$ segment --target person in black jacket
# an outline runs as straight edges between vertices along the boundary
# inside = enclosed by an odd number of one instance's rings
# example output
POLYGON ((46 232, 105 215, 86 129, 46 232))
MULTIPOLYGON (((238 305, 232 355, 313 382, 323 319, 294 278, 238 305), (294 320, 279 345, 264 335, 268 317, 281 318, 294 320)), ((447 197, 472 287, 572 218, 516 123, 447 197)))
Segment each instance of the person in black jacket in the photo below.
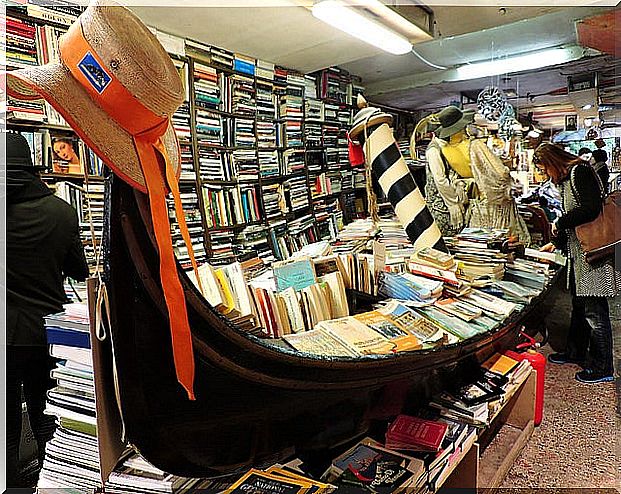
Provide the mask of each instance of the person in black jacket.
POLYGON ((62 311, 62 304, 66 302, 63 280, 68 276, 81 282, 90 274, 80 238, 77 213, 72 206, 56 196, 41 180, 33 165, 28 142, 21 134, 9 132, 6 136, 7 188, 6 205, 6 333, 7 355, 6 370, 7 406, 7 487, 22 487, 19 475, 19 448, 22 425, 22 385, 32 430, 37 442, 41 467, 45 444, 52 436, 54 429, 54 419, 44 414, 46 392, 53 384, 50 373, 54 363, 48 352, 43 316, 62 311))
POLYGON ((597 149, 593 151, 592 155, 594 162, 592 166, 600 178, 607 194, 609 188, 609 180, 610 172, 607 163, 608 157, 607 152, 603 149, 597 149))
POLYGON ((575 231, 576 227, 594 221, 603 209, 603 191, 599 180, 592 167, 577 157, 547 142, 539 146, 534 154, 533 160, 551 179, 561 192, 563 214, 552 225, 553 243, 545 246, 541 249, 551 251, 556 247, 563 249, 568 255, 568 279, 572 295, 572 314, 565 352, 549 355, 548 360, 554 364, 576 363, 584 365, 584 369, 576 374, 576 380, 585 383, 611 382, 614 378, 612 348, 612 331, 607 298, 616 296, 621 290, 621 274, 610 261, 594 265, 588 263, 575 231))

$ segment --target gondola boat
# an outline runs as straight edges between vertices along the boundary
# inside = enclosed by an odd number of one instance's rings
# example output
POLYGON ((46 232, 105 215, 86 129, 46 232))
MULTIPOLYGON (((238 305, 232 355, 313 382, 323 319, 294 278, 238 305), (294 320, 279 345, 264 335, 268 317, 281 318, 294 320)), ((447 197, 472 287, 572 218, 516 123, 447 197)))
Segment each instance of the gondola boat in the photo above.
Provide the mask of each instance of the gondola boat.
POLYGON ((114 352, 116 395, 122 420, 125 440, 157 467, 175 474, 200 477, 225 474, 253 465, 279 460, 296 452, 329 448, 365 434, 373 419, 382 416, 384 402, 399 400, 410 390, 426 393, 432 380, 442 375, 452 380, 462 365, 482 360, 496 351, 514 347, 521 324, 545 296, 545 291, 520 313, 515 313, 497 329, 461 342, 430 350, 351 358, 331 358, 299 353, 247 333, 229 322, 210 306, 179 267, 192 333, 196 366, 195 401, 190 401, 175 376, 166 308, 159 282, 159 264, 146 196, 111 176, 107 182, 105 226, 105 277, 110 298, 111 342, 114 352))

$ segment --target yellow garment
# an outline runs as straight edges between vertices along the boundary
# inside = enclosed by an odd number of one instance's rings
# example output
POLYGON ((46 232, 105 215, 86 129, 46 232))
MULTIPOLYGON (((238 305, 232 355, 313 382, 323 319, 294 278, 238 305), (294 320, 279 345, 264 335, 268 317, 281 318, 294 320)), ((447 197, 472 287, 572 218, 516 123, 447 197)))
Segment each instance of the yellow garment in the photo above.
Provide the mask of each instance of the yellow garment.
POLYGON ((444 146, 442 146, 442 152, 451 168, 462 178, 472 178, 473 176, 472 169, 470 163, 470 140, 466 137, 464 132, 461 131, 450 137, 449 142, 444 146))

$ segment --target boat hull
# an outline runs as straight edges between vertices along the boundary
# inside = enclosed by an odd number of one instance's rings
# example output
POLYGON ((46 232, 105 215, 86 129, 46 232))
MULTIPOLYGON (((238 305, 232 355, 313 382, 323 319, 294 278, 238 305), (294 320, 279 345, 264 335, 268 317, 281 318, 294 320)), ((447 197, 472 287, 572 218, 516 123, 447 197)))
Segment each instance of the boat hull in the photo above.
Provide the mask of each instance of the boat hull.
POLYGON ((106 191, 106 281, 110 296, 111 318, 111 341, 103 343, 113 345, 119 407, 123 421, 126 439, 148 460, 165 471, 186 476, 210 476, 233 472, 251 465, 277 461, 296 452, 330 448, 364 434, 373 420, 396 414, 409 402, 426 399, 444 381, 449 381, 492 353, 515 346, 518 325, 526 314, 518 314, 495 332, 435 350, 358 358, 324 358, 296 353, 245 333, 222 317, 207 304, 184 273, 180 273, 186 296, 188 314, 192 331, 196 366, 195 401, 190 401, 175 377, 166 309, 158 279, 159 263, 150 225, 146 197, 118 180, 113 180, 106 191))

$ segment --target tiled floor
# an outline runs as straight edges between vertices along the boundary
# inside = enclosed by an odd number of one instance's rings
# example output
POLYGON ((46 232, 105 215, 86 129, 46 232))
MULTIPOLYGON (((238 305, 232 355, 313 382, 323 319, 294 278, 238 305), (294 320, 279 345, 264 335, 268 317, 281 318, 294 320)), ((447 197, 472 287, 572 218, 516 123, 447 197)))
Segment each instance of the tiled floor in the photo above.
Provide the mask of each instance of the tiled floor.
MULTIPOLYGON (((621 488, 621 417, 619 413, 619 390, 614 383, 592 385, 580 384, 573 378, 579 367, 571 365, 560 366, 547 364, 546 376, 544 418, 541 426, 535 429, 533 436, 508 474, 502 487, 509 488, 590 488, 621 488)), ((571 310, 570 296, 560 291, 552 295, 551 308, 546 319, 550 334, 549 344, 542 350, 544 354, 562 350, 571 310)), ((621 296, 610 303, 615 339, 615 363, 618 375, 621 371, 621 296)))

